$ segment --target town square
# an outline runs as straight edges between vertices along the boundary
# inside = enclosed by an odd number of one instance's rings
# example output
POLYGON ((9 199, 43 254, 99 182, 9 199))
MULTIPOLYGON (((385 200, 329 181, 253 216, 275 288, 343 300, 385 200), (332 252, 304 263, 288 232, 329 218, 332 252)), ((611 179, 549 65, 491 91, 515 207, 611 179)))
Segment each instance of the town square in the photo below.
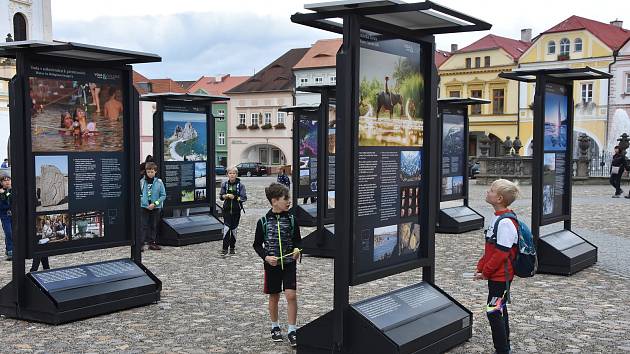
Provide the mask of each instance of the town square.
POLYGON ((240 0, 232 4, 183 0, 178 6, 165 1, 101 4, 58 0, 0 1, 6 19, 0 26, 6 37, 0 48, 0 141, 0 216, 5 259, 0 261, 0 320, 2 353, 614 353, 629 352, 630 268, 627 206, 630 201, 630 31, 626 28, 630 6, 606 1, 598 5, 533 2, 519 11, 494 0, 483 5, 453 0, 444 3, 362 0, 305 3, 290 0, 268 3, 240 0))

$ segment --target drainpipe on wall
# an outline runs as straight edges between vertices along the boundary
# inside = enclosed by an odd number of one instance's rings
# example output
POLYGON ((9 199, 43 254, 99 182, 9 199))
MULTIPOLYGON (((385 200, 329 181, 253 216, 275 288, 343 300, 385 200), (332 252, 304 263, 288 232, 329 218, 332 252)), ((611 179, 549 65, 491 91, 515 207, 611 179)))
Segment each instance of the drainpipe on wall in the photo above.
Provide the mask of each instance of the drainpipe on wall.
MULTIPOLYGON (((614 78, 614 77, 608 80, 607 110, 607 117, 606 122, 605 139, 606 149, 607 149, 609 142, 608 143, 609 135, 609 127, 610 111, 611 107, 610 106, 611 86, 611 82, 614 78)), ((615 50, 617 51, 613 51, 613 62, 609 64, 609 74, 612 74, 612 66, 616 63, 619 52, 619 50, 615 50)))

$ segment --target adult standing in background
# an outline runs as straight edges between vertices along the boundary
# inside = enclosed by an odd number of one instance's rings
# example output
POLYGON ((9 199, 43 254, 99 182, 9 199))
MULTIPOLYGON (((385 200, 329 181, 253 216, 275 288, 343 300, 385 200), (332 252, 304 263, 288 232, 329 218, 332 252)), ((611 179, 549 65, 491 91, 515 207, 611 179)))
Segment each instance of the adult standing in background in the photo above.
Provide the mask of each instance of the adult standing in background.
POLYGON ((627 168, 626 158, 624 153, 619 146, 614 146, 614 154, 612 159, 610 172, 610 176, 609 180, 611 185, 615 188, 615 194, 611 197, 615 198, 619 198, 623 194, 623 190, 621 188, 621 178, 624 172, 627 168))

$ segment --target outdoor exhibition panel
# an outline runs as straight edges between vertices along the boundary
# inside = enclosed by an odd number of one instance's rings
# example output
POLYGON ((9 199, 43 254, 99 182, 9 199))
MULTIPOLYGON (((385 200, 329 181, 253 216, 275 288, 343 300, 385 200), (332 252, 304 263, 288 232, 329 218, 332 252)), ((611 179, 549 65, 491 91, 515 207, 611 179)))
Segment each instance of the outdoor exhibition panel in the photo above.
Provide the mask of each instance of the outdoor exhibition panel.
POLYGON ((163 208, 164 212, 157 241, 160 245, 179 246, 222 239, 223 224, 218 219, 216 207, 216 182, 214 152, 214 118, 211 112, 213 102, 230 100, 226 97, 195 94, 167 93, 142 95, 141 100, 156 102, 153 125, 154 129, 154 158, 158 166, 157 177, 161 178, 165 186, 167 196, 163 208), (175 210, 192 210, 206 211, 193 216, 174 214, 175 210))
POLYGON ((15 238, 14 244, 12 281, 0 290, 0 312, 7 316, 56 324, 155 302, 160 298, 161 282, 141 264, 138 212, 139 194, 137 165, 139 157, 138 95, 132 84, 132 70, 129 64, 160 61, 160 56, 73 43, 25 41, 0 45, 0 56, 16 58, 17 73, 10 82, 11 160, 25 163, 12 165, 13 187, 12 219, 15 238), (25 274, 25 259, 107 248, 118 246, 133 246, 130 258, 25 274))
POLYGON ((387 1, 349 2, 312 5, 308 9, 316 12, 291 16, 294 22, 343 34, 343 44, 337 55, 337 83, 336 108, 344 119, 336 121, 335 190, 345 192, 335 200, 335 234, 345 237, 336 237, 334 307, 332 311, 298 329, 298 353, 363 352, 409 353, 446 351, 472 336, 472 313, 442 291, 434 283, 435 250, 434 235, 439 201, 437 197, 439 157, 437 113, 437 70, 434 63, 435 44, 432 34, 490 28, 489 24, 431 3, 403 4, 387 1), (422 280, 415 284, 351 304, 349 300, 349 286, 356 285, 422 267, 422 280), (328 20, 342 17, 343 24, 328 20))
MULTIPOLYGON (((313 203, 316 207, 315 230, 302 239, 302 248, 304 254, 321 257, 333 257, 335 249, 334 235, 325 227, 334 224, 334 192, 335 162, 334 158, 335 142, 336 107, 334 101, 335 85, 322 85, 320 86, 302 86, 296 89, 305 92, 320 93, 320 104, 317 108, 317 131, 315 135, 316 143, 304 143, 309 140, 303 138, 302 130, 299 131, 298 140, 298 148, 301 160, 303 156, 303 150, 307 150, 306 145, 310 147, 316 147, 316 161, 326 161, 326 163, 316 163, 316 176, 326 176, 326 178, 315 178, 317 202, 313 203)), ((302 185, 302 175, 300 175, 300 188, 302 185)), ((294 209, 299 211, 301 205, 297 204, 298 208, 294 209)), ((300 116, 296 111, 293 116, 300 116)), ((299 203, 299 198, 293 198, 299 203)), ((304 125, 300 121, 300 126, 304 125)))
POLYGON ((532 232, 537 241, 538 253, 538 272, 565 275, 571 275, 597 262, 597 247, 571 230, 571 204, 574 118, 573 103, 573 80, 591 80, 611 78, 609 74, 586 67, 577 69, 566 69, 524 70, 499 74, 504 78, 535 83, 534 112, 532 204, 532 232), (554 224, 563 221, 563 230, 545 234, 540 231, 542 226, 554 224))
POLYGON ((293 152, 292 175, 293 186, 292 189, 292 201, 293 209, 296 219, 298 225, 311 227, 317 225, 317 203, 311 200, 317 197, 318 185, 318 147, 319 143, 320 111, 319 105, 305 106, 294 106, 281 108, 280 111, 289 112, 293 113, 293 152), (302 199, 306 199, 308 203, 302 203, 302 199))
POLYGON ((438 100, 438 117, 441 124, 439 125, 441 141, 440 180, 440 202, 463 200, 463 205, 444 207, 440 206, 438 221, 435 231, 443 233, 461 233, 484 228, 484 217, 468 205, 469 184, 468 153, 469 119, 468 121, 468 106, 486 104, 491 101, 475 98, 447 98, 438 100))

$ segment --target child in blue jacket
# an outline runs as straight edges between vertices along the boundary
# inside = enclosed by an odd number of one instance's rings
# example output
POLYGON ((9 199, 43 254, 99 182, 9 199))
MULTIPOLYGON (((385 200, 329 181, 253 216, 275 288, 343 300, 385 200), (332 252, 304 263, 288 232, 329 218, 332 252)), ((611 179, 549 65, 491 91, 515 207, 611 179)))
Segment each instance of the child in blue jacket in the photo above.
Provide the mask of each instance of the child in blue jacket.
POLYGON ((157 165, 152 162, 147 162, 145 166, 145 176, 140 180, 141 196, 141 209, 142 207, 141 217, 143 233, 143 240, 144 244, 148 244, 149 249, 154 250, 160 250, 161 248, 156 242, 157 228, 161 210, 166 197, 166 193, 164 185, 160 179, 156 177, 157 165))

